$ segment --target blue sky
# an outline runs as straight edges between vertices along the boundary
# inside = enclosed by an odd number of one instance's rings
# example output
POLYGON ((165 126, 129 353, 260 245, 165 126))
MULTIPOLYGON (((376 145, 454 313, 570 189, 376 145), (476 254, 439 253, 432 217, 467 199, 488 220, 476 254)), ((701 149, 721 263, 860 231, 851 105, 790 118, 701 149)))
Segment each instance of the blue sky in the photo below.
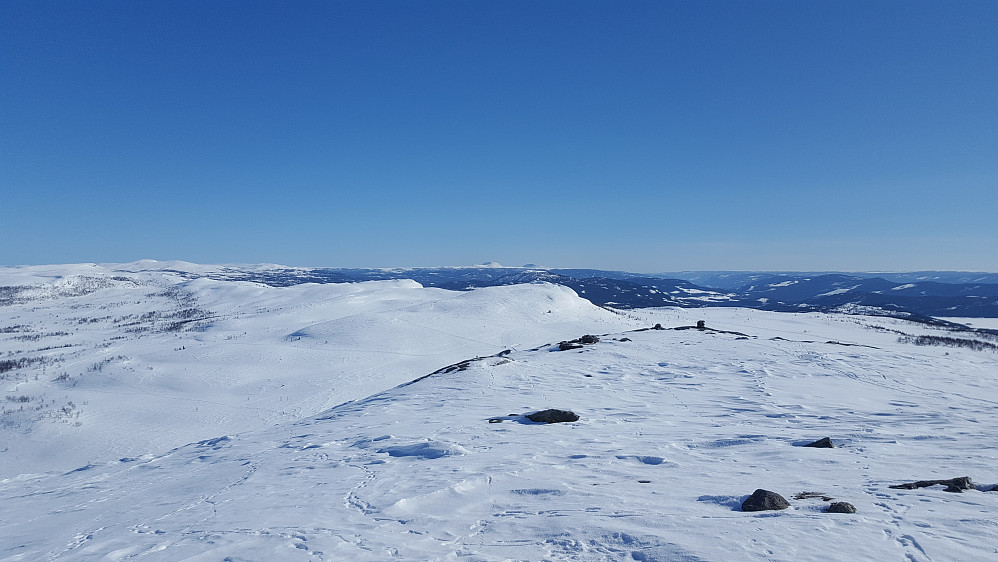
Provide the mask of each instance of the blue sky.
POLYGON ((656 272, 693 269, 848 270, 952 269, 998 271, 998 6, 993 0, 852 2, 744 1, 431 1, 281 2, 174 0, 168 2, 3 0, 0 14, 0 265, 176 259, 208 263, 275 263, 341 267, 461 265, 489 261, 656 272))

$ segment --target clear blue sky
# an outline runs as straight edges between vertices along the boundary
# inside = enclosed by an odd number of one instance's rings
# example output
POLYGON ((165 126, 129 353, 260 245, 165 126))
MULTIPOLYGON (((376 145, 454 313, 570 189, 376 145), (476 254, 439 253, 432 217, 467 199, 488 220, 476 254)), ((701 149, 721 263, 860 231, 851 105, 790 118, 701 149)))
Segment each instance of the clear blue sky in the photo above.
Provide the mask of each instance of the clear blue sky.
POLYGON ((689 269, 878 270, 951 269, 998 271, 998 5, 997 1, 489 1, 82 1, 2 0, 0 9, 0 264, 130 261, 141 258, 350 267, 472 264, 487 261, 656 272, 689 269))

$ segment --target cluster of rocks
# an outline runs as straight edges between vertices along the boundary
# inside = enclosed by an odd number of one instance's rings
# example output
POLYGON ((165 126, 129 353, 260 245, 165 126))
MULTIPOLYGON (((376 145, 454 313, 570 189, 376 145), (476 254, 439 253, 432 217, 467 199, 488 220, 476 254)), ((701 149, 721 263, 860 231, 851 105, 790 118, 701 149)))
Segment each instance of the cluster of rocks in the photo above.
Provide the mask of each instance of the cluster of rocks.
MULTIPOLYGON (((762 489, 758 489, 742 503, 741 507, 742 511, 751 512, 774 510, 782 510, 790 507, 790 503, 784 497, 777 493, 772 491, 762 489)), ((828 513, 856 513, 856 509, 853 505, 846 502, 832 502, 824 511, 828 513)), ((831 498, 818 494, 802 493, 795 498, 805 498, 820 497, 828 502, 831 498)))
MULTIPOLYGON (((944 492, 960 493, 965 490, 978 489, 985 491, 998 491, 998 485, 981 487, 975 486, 972 480, 969 476, 947 479, 925 480, 888 486, 892 489, 915 489, 936 486, 944 486, 944 492)), ((742 503, 741 509, 748 512, 787 509, 791 504, 778 493, 762 489, 758 489, 742 503)), ((803 492, 793 497, 797 500, 819 498, 827 502, 831 502, 824 511, 828 513, 856 513, 856 509, 853 505, 846 502, 832 502, 832 498, 816 492, 803 492)), ((806 447, 823 448, 835 448, 834 444, 828 436, 802 446, 806 447)))
MULTIPOLYGON (((786 509, 790 507, 790 503, 778 493, 762 489, 758 489, 742 503, 741 509, 748 512, 786 509)), ((846 502, 831 502, 824 512, 831 513, 856 513, 855 507, 846 502)), ((834 448, 834 444, 829 437, 824 437, 801 446, 807 447, 818 448, 834 448)), ((794 496, 795 500, 818 498, 829 503, 833 498, 820 493, 812 492, 803 492, 794 496)))
POLYGON ((585 345, 589 345, 597 343, 600 341, 599 337, 595 335, 588 335, 588 334, 579 338, 558 342, 559 351, 563 351, 581 348, 585 345))

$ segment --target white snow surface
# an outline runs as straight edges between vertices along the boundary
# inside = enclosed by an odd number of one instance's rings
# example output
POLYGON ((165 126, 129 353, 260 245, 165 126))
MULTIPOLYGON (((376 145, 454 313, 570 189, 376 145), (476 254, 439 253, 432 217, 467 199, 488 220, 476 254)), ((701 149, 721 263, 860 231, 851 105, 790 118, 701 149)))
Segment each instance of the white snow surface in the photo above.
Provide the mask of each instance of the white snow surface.
MULTIPOLYGON (((791 314, 727 308, 637 310, 618 315, 593 306, 562 286, 528 285, 452 293, 404 281, 274 288, 245 283, 178 280, 143 270, 135 281, 79 281, 33 293, 32 299, 0 307, 0 328, 31 326, 31 331, 3 332, 4 357, 54 357, 3 373, 7 396, 29 396, 28 407, 71 399, 76 406, 63 417, 5 413, 0 450, 0 560, 871 560, 991 560, 998 556, 997 492, 987 492, 998 480, 993 434, 998 410, 998 353, 960 348, 920 347, 898 342, 898 332, 943 336, 951 333, 892 318, 837 314, 791 314), (155 316, 130 327, 116 318, 178 308, 210 311, 191 331, 161 331, 170 321, 155 316), (741 512, 740 503, 757 488, 777 491, 791 502, 784 511, 741 512), (938 486, 909 490, 888 488, 892 484, 971 475, 979 488, 951 494, 938 486), (582 417, 577 423, 532 424, 523 414, 546 408, 569 409, 582 417), (565 352, 547 344, 589 333, 601 334, 601 342, 565 352), (822 497, 794 498, 805 491, 854 504, 857 514, 828 514, 822 497), (10 355, 11 348, 34 349, 66 342, 74 347, 10 355), (800 446, 829 435, 834 450, 800 446), (423 378, 450 363, 493 354, 454 367, 423 378), (97 370, 85 368, 100 357, 113 358, 97 370), (701 320, 710 328, 673 330, 701 320), (632 331, 658 323, 668 329, 632 331), (65 370, 69 380, 49 380, 65 370)), ((48 273, 24 271, 36 281, 48 273)))
POLYGON ((968 326, 974 328, 983 329, 998 330, 998 318, 959 317, 941 317, 940 319, 968 326))
POLYGON ((184 278, 157 261, 145 270, 140 261, 117 270, 95 265, 0 268, 1 285, 21 287, 13 301, 0 309, 0 359, 37 361, 24 368, 0 374, 4 400, 0 424, 4 440, 0 448, 0 478, 26 472, 69 469, 112 456, 140 456, 176 447, 215 433, 235 433, 300 419, 347 401, 363 398, 467 358, 574 337, 578 334, 636 326, 636 321, 592 305, 564 286, 547 284, 497 287, 465 292, 426 288, 410 280, 321 285, 309 284, 277 288, 253 283, 184 278))
POLYGON ((840 294, 844 294, 854 290, 861 285, 855 285, 848 288, 842 288, 836 289, 817 295, 815 295, 819 297, 824 296, 831 296, 840 294))

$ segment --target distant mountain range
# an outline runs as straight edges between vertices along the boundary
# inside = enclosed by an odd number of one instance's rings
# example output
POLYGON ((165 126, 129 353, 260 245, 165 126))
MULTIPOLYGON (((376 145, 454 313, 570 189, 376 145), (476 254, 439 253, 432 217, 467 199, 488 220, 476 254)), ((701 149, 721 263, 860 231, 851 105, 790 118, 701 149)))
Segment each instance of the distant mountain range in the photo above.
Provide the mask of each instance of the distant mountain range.
POLYGON ((256 268, 225 267, 204 273, 178 272, 190 276, 204 276, 219 279, 252 281, 274 286, 287 286, 305 283, 334 283, 400 279, 412 279, 425 286, 466 291, 478 287, 546 282, 567 286, 595 304, 621 309, 668 306, 690 307, 721 306, 791 312, 828 311, 859 312, 926 319, 937 317, 979 317, 998 318, 998 274, 957 272, 869 273, 731 272, 694 271, 654 274, 645 274, 587 269, 553 269, 533 267, 509 267, 487 264, 482 266, 384 269, 295 268, 286 267, 256 268))

